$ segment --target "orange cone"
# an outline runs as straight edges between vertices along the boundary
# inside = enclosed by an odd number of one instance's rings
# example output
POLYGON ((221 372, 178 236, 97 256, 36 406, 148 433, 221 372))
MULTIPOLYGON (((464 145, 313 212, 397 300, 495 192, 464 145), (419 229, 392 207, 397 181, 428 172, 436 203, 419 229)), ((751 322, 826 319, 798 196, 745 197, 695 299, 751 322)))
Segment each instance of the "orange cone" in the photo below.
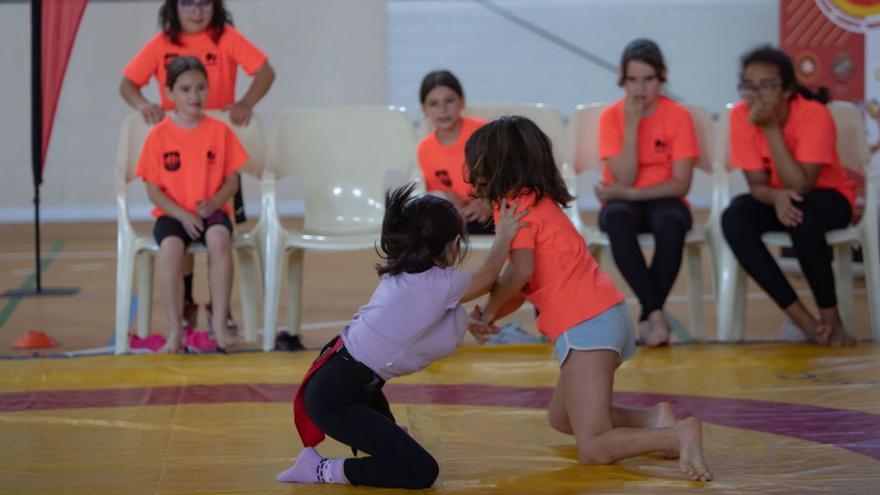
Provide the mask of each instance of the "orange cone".
POLYGON ((34 350, 54 347, 58 346, 58 343, 44 332, 33 330, 21 335, 14 340, 11 346, 12 349, 17 350, 34 350))

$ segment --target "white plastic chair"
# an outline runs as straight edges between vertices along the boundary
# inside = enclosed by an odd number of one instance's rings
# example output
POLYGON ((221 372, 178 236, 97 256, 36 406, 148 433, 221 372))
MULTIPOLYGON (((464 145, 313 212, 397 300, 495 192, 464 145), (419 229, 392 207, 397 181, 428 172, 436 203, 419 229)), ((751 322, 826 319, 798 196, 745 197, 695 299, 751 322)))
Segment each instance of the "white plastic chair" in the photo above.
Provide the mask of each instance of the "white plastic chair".
POLYGON ((412 126, 403 108, 379 106, 344 106, 288 110, 280 114, 272 147, 271 167, 264 175, 263 183, 268 223, 265 257, 266 261, 263 349, 268 351, 274 347, 282 272, 287 274, 288 284, 287 324, 293 334, 299 333, 304 250, 343 251, 373 249, 378 244, 384 212, 384 175, 391 170, 406 175, 412 162, 414 137, 412 126), (276 181, 292 174, 298 176, 305 194, 305 218, 303 231, 288 231, 280 224, 276 204, 276 181), (285 257, 288 265, 283 271, 285 257))
MULTIPOLYGON (((711 228, 715 219, 720 213, 720 203, 713 193, 713 200, 710 210, 710 216, 706 223, 692 227, 687 233, 685 239, 685 263, 688 271, 689 323, 691 336, 698 340, 704 337, 705 323, 703 300, 702 268, 700 253, 702 246, 708 246, 712 263, 715 264, 715 249, 720 239, 718 231, 711 228)), ((601 172, 604 168, 604 164, 599 155, 599 117, 608 104, 594 103, 578 106, 570 121, 573 132, 573 161, 575 170, 583 171, 592 169, 601 172)), ((705 109, 697 106, 686 105, 690 112, 700 148, 700 157, 697 162, 695 169, 711 174, 715 145, 714 127, 711 116, 705 109)), ((610 252, 610 241, 607 235, 598 228, 586 227, 583 232, 587 243, 595 258, 599 261, 604 251, 610 252)), ((638 234, 638 242, 641 247, 654 247, 654 236, 649 233, 638 234)))
MULTIPOLYGON (((878 215, 878 195, 880 191, 880 178, 877 171, 871 168, 863 114, 857 106, 847 102, 834 101, 828 104, 837 130, 837 149, 842 165, 848 170, 865 179, 865 195, 858 200, 864 204, 864 213, 858 224, 828 232, 826 238, 834 253, 835 284, 839 310, 843 324, 849 332, 853 332, 853 312, 852 308, 853 292, 852 245, 857 244, 861 245, 863 253, 872 338, 880 342, 880 255, 877 248, 880 243, 880 219, 878 215)), ((724 340, 741 340, 743 336, 743 323, 745 311, 747 276, 731 253, 728 261, 720 264, 719 323, 719 339, 724 340)), ((732 105, 728 104, 721 115, 719 128, 723 138, 724 166, 730 171, 728 148, 729 116, 732 105)), ((790 236, 785 232, 768 232, 761 237, 765 244, 782 247, 792 247, 790 236)))
MULTIPOLYGON (((555 161, 571 194, 576 197, 576 177, 568 158, 567 131, 564 119, 557 110, 540 103, 534 104, 488 105, 479 105, 467 106, 462 115, 489 121, 505 116, 516 115, 523 116, 533 121, 548 137, 552 143, 555 161)), ((491 248, 492 236, 471 236, 470 241, 471 249, 485 250, 491 248)), ((575 200, 565 211, 579 232, 583 232, 583 227, 575 200)), ((420 122, 417 134, 422 138, 434 130, 429 119, 423 118, 420 122)), ((414 172, 420 176, 420 170, 414 172)))
MULTIPOLYGON (((132 227, 128 211, 127 189, 130 182, 135 179, 134 175, 143 144, 151 128, 138 112, 129 116, 122 124, 117 154, 115 183, 116 191, 118 227, 117 238, 117 267, 115 333, 115 353, 120 354, 128 351, 128 335, 134 272, 137 271, 137 284, 138 299, 136 325, 138 335, 144 337, 150 332, 154 257, 158 252, 158 246, 153 237, 138 234, 132 227)), ((256 305, 255 262, 262 254, 261 245, 265 229, 265 224, 262 213, 260 220, 251 232, 233 235, 233 252, 238 262, 239 285, 242 302, 243 329, 247 340, 252 341, 256 339, 257 312, 256 305)), ((227 114, 210 110, 207 114, 228 123, 250 156, 242 171, 258 178, 265 163, 265 140, 262 125, 258 116, 254 114, 249 125, 245 127, 231 126, 227 114)), ((190 244, 189 252, 206 252, 206 248, 200 244, 190 244)))

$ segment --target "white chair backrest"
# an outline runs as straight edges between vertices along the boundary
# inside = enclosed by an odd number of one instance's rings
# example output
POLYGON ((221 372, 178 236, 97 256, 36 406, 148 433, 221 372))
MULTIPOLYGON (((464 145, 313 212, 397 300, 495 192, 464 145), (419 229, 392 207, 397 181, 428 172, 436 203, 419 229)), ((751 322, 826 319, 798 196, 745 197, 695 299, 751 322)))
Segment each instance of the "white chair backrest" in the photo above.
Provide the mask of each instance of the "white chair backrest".
POLYGON ((604 166, 599 157, 599 119, 601 114, 608 105, 604 103, 591 103, 583 105, 578 105, 570 120, 572 151, 572 159, 575 172, 579 173, 589 170, 602 170, 604 166))
POLYGON ((870 153, 867 141, 865 122, 863 112, 855 105, 849 102, 839 101, 832 101, 827 106, 834 121, 837 133, 837 139, 836 146, 841 163, 848 170, 861 176, 865 176, 865 171, 870 159, 870 153))
POLYGON ((300 178, 305 197, 305 230, 310 233, 340 234, 379 231, 384 213, 384 176, 389 171, 408 172, 413 156, 413 129, 405 110, 387 106, 343 106, 287 110, 281 113, 276 129, 271 162, 279 179, 293 173, 300 178))
POLYGON ((700 155, 696 163, 696 167, 711 175, 715 152, 716 145, 715 141, 716 137, 714 124, 711 115, 705 108, 694 105, 685 105, 690 114, 699 147, 700 155))
POLYGON ((718 173, 726 174, 734 169, 730 159, 730 113, 735 103, 728 103, 720 110, 715 127, 715 142, 716 146, 715 153, 715 158, 713 162, 713 169, 718 173))
MULTIPOLYGON (((137 166, 144 143, 153 126, 146 123, 140 113, 133 113, 122 123, 117 153, 116 176, 117 183, 123 185, 134 179, 137 166)), ((231 125, 227 113, 213 110, 205 113, 224 122, 232 129, 249 155, 249 162, 243 167, 242 171, 250 174, 259 177, 266 162, 266 150, 265 137, 261 120, 258 115, 253 114, 250 124, 242 127, 231 125)))

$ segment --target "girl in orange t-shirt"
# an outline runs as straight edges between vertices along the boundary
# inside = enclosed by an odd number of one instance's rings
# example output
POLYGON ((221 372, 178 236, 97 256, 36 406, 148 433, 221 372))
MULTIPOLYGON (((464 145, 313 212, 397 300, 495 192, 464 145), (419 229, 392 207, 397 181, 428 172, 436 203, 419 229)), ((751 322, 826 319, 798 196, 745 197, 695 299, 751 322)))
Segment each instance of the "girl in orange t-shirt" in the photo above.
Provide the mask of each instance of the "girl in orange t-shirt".
POLYGON ((219 120, 204 115, 202 107, 208 91, 207 71, 199 60, 193 57, 176 57, 168 66, 167 92, 176 109, 150 130, 145 142, 135 173, 145 181, 148 196, 156 207, 152 214, 158 218, 153 230, 159 249, 159 270, 169 336, 161 352, 178 352, 184 338, 181 326, 183 288, 182 261, 188 245, 194 241, 206 244, 210 263, 210 292, 214 306, 213 323, 218 346, 222 349, 235 342, 226 324, 230 294, 232 266, 231 239, 232 226, 228 202, 238 188, 238 171, 247 160, 247 154, 229 127, 219 120))
POLYGON ((523 218, 525 225, 518 231, 510 245, 509 263, 493 287, 484 309, 476 306, 471 317, 488 324, 513 311, 527 298, 538 310, 538 329, 552 339, 560 365, 560 375, 548 411, 549 424, 558 431, 574 435, 580 459, 583 464, 609 464, 625 458, 657 451, 675 452, 680 455, 680 467, 693 480, 709 481, 712 477, 703 458, 700 420, 691 417, 677 423, 669 403, 660 403, 650 408, 619 407, 611 404, 615 369, 635 352, 634 329, 623 297, 590 255, 585 242, 561 208, 574 199, 569 193, 554 161, 549 140, 532 121, 520 116, 511 116, 490 122, 473 134, 466 146, 466 162, 476 194, 494 206, 497 214, 503 200, 520 200, 519 209, 530 209, 523 218))
MULTIPOLYGON (((162 30, 151 38, 125 68, 119 88, 120 94, 129 105, 140 112, 148 123, 156 125, 173 106, 166 93, 166 65, 177 56, 188 55, 198 57, 207 70, 210 87, 205 103, 206 110, 227 110, 234 125, 248 125, 253 108, 266 94, 274 81, 275 73, 265 54, 232 26, 231 16, 221 0, 166 0, 159 10, 159 24, 162 30), (236 76, 240 65, 254 79, 241 100, 235 101, 236 76), (154 77, 158 80, 161 104, 150 102, 143 95, 140 89, 154 77)), ((192 295, 193 254, 186 254, 184 264, 184 315, 188 327, 195 327, 198 309, 192 295)), ((234 198, 236 223, 244 221, 243 201, 240 188, 234 198)), ((235 329, 235 321, 228 314, 228 323, 235 329)), ((210 323, 213 309, 209 303, 208 310, 210 323)))
POLYGON ((642 341, 649 346, 663 345, 669 341, 670 329, 662 309, 677 277, 681 265, 685 235, 692 225, 692 216, 684 197, 690 188, 693 165, 699 154, 699 147, 688 110, 660 93, 666 78, 666 66, 660 49, 652 40, 638 39, 629 43, 623 52, 618 83, 625 91, 625 97, 607 108, 600 117, 599 134, 600 157, 605 161, 604 182, 595 188, 596 195, 604 203, 599 215, 599 227, 607 233, 615 261, 621 273, 639 300, 641 307, 639 330, 642 341), (649 232, 655 237, 655 251, 649 267, 636 238, 640 232, 649 232))
POLYGON ((735 197, 722 216, 722 226, 725 237, 742 267, 770 296, 807 338, 821 344, 855 345, 856 341, 843 326, 837 306, 830 251, 826 241, 827 231, 846 227, 851 222, 855 198, 855 185, 841 165, 836 148, 836 129, 830 112, 812 93, 798 84, 791 59, 784 52, 765 45, 744 55, 738 88, 743 100, 732 109, 730 115, 730 157, 732 165, 743 169, 751 192, 735 197), (766 231, 788 231, 796 257, 815 297, 819 312, 818 320, 807 310, 789 283, 761 238, 766 231))
POLYGON ((464 117, 460 114, 465 107, 465 99, 461 84, 453 74, 446 70, 430 72, 423 79, 420 89, 420 100, 425 117, 433 123, 434 131, 422 140, 418 147, 417 156, 427 191, 445 198, 451 202, 467 222, 468 234, 493 234, 492 209, 485 201, 471 197, 472 188, 466 179, 464 159, 464 146, 471 134, 486 122, 482 120, 464 117))

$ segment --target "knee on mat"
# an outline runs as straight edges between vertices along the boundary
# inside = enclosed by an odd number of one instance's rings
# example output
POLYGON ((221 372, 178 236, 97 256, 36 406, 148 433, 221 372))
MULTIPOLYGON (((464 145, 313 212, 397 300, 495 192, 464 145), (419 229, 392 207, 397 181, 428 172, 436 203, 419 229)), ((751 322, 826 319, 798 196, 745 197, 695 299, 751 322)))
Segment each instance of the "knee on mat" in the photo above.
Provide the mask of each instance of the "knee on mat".
POLYGON ((573 433, 567 418, 548 412, 548 422, 551 427, 555 430, 562 433, 569 434, 573 433))
POLYGON ((429 454, 425 451, 424 455, 418 455, 407 469, 409 481, 408 487, 414 489, 423 489, 431 487, 436 480, 439 474, 439 466, 436 460, 429 454))
POLYGON ((578 446, 578 455, 580 463, 586 465, 605 465, 613 463, 614 460, 608 451, 598 442, 589 439, 584 446, 578 446))

